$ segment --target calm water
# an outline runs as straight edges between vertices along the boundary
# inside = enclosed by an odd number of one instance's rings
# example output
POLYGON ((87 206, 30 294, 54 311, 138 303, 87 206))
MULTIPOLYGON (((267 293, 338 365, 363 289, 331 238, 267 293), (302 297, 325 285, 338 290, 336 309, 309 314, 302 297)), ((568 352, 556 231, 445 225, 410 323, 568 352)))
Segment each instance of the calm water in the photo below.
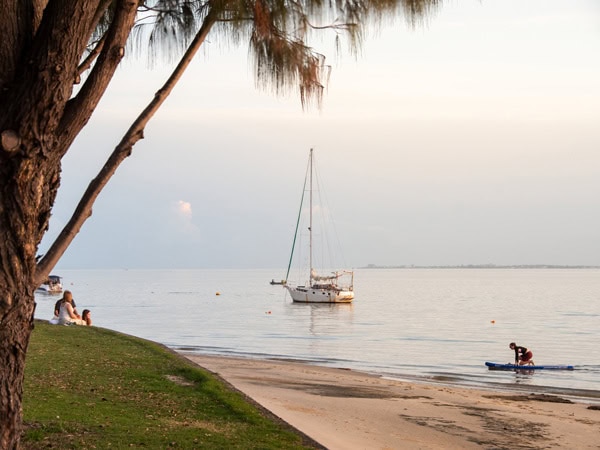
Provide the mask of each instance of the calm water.
MULTIPOLYGON (((323 365, 363 370, 397 378, 514 389, 569 393, 573 390, 590 390, 585 395, 600 398, 600 353, 598 349, 600 322, 600 269, 362 269, 355 272, 355 303, 347 305, 314 305, 294 304, 281 286, 270 286, 268 281, 281 275, 275 270, 67 270, 60 272, 65 287, 73 292, 79 311, 90 308, 95 325, 156 341, 172 347, 201 353, 299 359, 323 365), (511 362, 515 356, 507 346, 512 340, 533 350, 536 364, 571 364, 577 366, 575 371, 540 371, 533 374, 491 371, 484 366, 484 361, 511 362)), ((36 318, 50 319, 56 296, 37 295, 36 318)))

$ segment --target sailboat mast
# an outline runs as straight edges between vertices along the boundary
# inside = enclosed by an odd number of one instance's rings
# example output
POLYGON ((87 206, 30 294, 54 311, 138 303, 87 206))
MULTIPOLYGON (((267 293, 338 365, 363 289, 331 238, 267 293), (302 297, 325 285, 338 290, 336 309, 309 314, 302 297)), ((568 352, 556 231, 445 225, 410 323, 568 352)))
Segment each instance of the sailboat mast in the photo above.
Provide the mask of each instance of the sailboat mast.
POLYGON ((312 287, 312 279, 313 267, 312 258, 313 246, 312 237, 313 215, 313 150, 311 147, 309 161, 310 159, 310 165, 309 200, 309 206, 310 210, 309 217, 309 263, 310 269, 309 278, 310 284, 312 287))

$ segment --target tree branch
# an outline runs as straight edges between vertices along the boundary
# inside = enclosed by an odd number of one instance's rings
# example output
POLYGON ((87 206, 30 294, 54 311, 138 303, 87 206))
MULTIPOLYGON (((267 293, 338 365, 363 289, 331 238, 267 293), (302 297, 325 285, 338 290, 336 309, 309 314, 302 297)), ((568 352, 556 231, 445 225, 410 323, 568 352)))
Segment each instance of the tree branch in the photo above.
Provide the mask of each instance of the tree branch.
MULTIPOLYGON (((104 46, 106 39, 109 30, 105 30, 102 34, 102 36, 97 40, 95 45, 83 62, 79 65, 78 70, 79 76, 86 70, 90 68, 93 62, 98 56, 102 50, 104 46)), ((98 25, 106 12, 108 7, 111 5, 112 0, 105 0, 99 5, 94 17, 93 22, 98 30, 98 25)), ((138 9, 139 11, 139 4, 138 9)))
POLYGON ((41 283, 58 261, 78 233, 85 222, 92 214, 92 208, 98 196, 125 158, 131 155, 133 147, 142 137, 146 125, 170 94, 203 43, 216 20, 216 15, 209 10, 200 29, 171 75, 162 87, 155 95, 153 99, 133 123, 98 174, 90 183, 69 221, 65 226, 46 254, 38 263, 35 277, 37 285, 41 283))
POLYGON ((91 67, 92 64, 100 54, 104 47, 106 40, 107 34, 105 33, 96 43, 94 47, 78 68, 78 74, 80 75, 91 67))
POLYGON ((76 97, 70 100, 67 104, 59 126, 58 133, 61 139, 59 152, 61 156, 67 151, 70 145, 79 132, 88 121, 111 81, 115 71, 123 56, 126 42, 131 32, 137 11, 137 0, 120 0, 115 13, 115 17, 103 39, 106 38, 93 69, 76 97))

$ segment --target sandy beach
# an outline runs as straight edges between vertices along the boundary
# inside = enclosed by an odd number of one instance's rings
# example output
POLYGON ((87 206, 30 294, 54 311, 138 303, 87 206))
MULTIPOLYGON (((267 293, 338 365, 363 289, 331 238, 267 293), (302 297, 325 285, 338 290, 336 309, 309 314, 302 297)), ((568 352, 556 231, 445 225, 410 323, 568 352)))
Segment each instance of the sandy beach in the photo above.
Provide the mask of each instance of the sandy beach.
POLYGON ((600 449, 600 409, 585 403, 570 403, 568 399, 536 393, 520 394, 399 381, 350 370, 328 368, 296 362, 208 356, 184 353, 185 357, 217 375, 283 420, 304 433, 328 449, 494 449, 600 449))

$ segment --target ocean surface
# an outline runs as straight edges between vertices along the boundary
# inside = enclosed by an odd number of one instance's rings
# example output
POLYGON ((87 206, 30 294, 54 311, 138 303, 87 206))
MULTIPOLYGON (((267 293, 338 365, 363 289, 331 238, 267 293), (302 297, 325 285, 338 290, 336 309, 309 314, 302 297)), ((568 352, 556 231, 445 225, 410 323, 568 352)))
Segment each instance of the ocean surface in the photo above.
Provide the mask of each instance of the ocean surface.
MULTIPOLYGON (((283 287, 270 285, 269 280, 282 278, 279 270, 65 270, 58 272, 65 288, 72 291, 79 311, 91 308, 94 325, 156 341, 176 350, 219 355, 298 360, 324 366, 349 368, 399 379, 531 392, 556 393, 600 401, 600 269, 357 269, 355 273, 355 299, 353 304, 315 305, 293 303, 283 287), (508 348, 511 341, 532 349, 536 365, 567 364, 576 366, 574 371, 491 371, 483 364, 487 361, 505 363, 514 361, 514 353, 508 348)), ((50 320, 54 303, 60 296, 36 293, 36 318, 50 320)))

